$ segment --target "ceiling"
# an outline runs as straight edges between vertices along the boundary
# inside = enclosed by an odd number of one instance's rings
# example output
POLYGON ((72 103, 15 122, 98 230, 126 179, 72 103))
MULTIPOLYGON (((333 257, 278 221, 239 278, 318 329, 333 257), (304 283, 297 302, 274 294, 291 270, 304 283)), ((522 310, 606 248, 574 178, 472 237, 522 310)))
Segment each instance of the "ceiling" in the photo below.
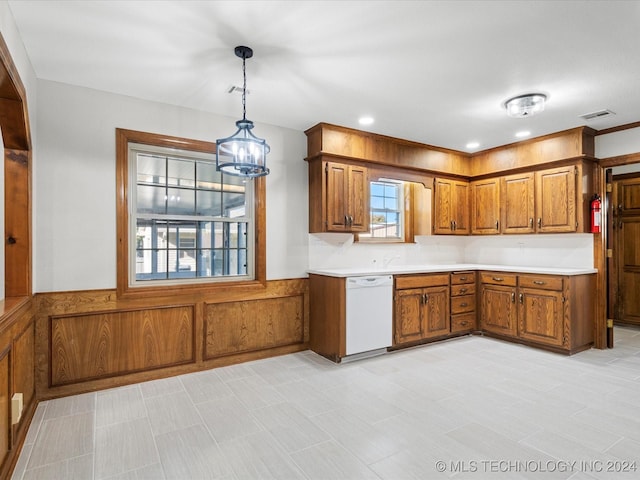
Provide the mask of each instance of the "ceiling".
POLYGON ((106 1, 8 0, 37 78, 61 82, 241 118, 241 94, 228 92, 230 85, 242 86, 242 61, 232 53, 236 44, 252 46, 255 56, 247 61, 247 119, 300 130, 325 122, 463 151, 475 151, 515 142, 514 133, 527 129, 533 137, 583 125, 601 129, 640 121, 640 1, 106 1), (518 119, 507 117, 502 105, 507 98, 529 92, 543 92, 549 97, 545 111, 533 117, 518 119), (594 121, 583 120, 580 115, 606 109, 617 114, 594 121), (363 128, 357 121, 364 114, 376 118, 373 124, 363 128), (474 149, 465 146, 472 140, 481 144, 474 149))

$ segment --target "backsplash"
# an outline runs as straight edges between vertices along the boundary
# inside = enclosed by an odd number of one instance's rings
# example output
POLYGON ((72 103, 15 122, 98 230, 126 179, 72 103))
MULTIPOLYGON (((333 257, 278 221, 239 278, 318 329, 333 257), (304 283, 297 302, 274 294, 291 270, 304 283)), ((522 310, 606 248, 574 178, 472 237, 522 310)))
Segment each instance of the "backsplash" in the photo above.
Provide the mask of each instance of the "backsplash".
POLYGON ((416 237, 416 244, 370 244, 353 242, 353 234, 322 233, 309 235, 309 269, 374 267, 382 269, 389 265, 472 263, 546 267, 593 268, 593 234, 512 235, 490 236, 455 236, 437 235, 416 237))

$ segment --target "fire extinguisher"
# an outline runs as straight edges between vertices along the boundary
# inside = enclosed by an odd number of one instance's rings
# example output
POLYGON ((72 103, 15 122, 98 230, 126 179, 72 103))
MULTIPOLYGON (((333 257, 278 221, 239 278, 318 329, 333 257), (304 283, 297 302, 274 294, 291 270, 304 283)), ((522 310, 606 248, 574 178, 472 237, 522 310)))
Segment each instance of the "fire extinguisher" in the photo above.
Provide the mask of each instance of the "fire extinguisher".
POLYGON ((600 233, 601 229, 601 200, 598 194, 594 194, 590 204, 591 214, 591 233, 600 233))

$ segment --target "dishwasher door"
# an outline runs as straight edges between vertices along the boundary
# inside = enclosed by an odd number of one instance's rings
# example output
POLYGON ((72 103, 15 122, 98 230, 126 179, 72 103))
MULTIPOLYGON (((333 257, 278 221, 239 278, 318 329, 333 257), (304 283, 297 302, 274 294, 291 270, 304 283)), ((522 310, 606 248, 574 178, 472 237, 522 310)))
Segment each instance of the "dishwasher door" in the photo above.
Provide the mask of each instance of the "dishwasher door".
POLYGON ((348 277, 346 281, 346 355, 350 355, 385 348, 392 345, 393 291, 393 277, 389 275, 375 276, 348 277))

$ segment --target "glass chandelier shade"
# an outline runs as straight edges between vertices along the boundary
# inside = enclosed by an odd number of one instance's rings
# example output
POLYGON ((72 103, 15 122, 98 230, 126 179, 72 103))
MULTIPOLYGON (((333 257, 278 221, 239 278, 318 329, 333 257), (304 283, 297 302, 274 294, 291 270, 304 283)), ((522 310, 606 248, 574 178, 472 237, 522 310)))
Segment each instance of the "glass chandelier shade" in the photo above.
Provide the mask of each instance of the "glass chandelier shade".
POLYGON ((533 94, 529 94, 521 95, 511 98, 504 103, 504 106, 509 116, 516 118, 523 118, 531 116, 544 110, 547 96, 538 92, 533 94))
POLYGON ((238 129, 233 135, 216 141, 216 166, 219 171, 228 174, 243 177, 257 177, 269 174, 269 170, 266 166, 266 157, 271 149, 264 139, 259 138, 252 133, 254 126, 253 122, 246 119, 246 75, 245 60, 254 56, 251 48, 243 46, 237 46, 234 53, 243 60, 243 85, 242 96, 243 118, 235 123, 238 129))

